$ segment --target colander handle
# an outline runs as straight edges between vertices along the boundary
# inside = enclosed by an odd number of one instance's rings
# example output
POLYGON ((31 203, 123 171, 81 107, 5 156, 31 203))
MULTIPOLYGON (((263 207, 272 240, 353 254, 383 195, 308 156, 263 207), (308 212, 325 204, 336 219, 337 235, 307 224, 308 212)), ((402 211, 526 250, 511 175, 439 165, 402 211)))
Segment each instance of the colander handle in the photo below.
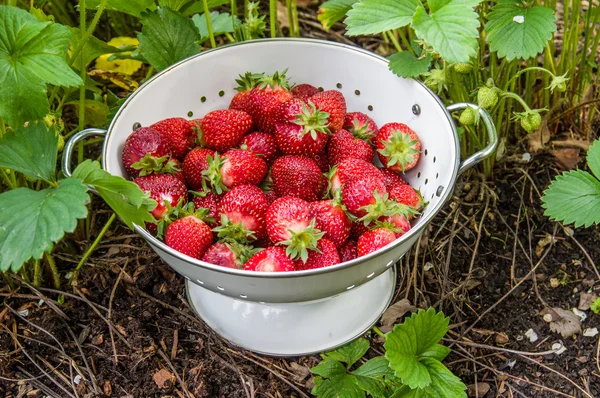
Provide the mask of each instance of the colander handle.
POLYGON ((103 129, 94 128, 90 128, 81 131, 72 136, 67 142, 63 151, 62 165, 62 169, 63 173, 66 177, 70 177, 72 175, 71 164, 73 152, 78 142, 89 137, 94 136, 106 136, 107 131, 103 129))
POLYGON ((459 176, 468 169, 480 162, 494 153, 498 144, 498 138, 496 129, 493 121, 489 113, 485 109, 481 108, 474 104, 470 103, 457 103, 447 107, 448 112, 463 110, 469 107, 478 112, 486 129, 488 137, 488 145, 484 148, 462 161, 459 167, 458 174, 459 176))

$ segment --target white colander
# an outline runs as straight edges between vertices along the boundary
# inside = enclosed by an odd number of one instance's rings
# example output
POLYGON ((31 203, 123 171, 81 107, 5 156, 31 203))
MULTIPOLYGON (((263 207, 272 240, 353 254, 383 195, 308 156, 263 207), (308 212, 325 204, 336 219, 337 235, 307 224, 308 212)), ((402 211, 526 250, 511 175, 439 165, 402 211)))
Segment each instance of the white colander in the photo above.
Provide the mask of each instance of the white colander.
POLYGON ((428 204, 409 232, 392 244, 364 257, 326 268, 285 273, 263 273, 225 268, 203 262, 174 251, 141 227, 135 228, 164 261, 187 279, 187 295, 192 306, 208 325, 235 344, 254 351, 276 355, 296 355, 318 352, 344 344, 367 330, 379 317, 391 300, 395 284, 394 264, 407 252, 450 196, 459 174, 493 153, 497 144, 496 130, 487 112, 467 102, 446 107, 428 88, 415 80, 399 78, 389 71, 387 60, 368 51, 342 44, 310 39, 267 39, 226 46, 190 57, 157 74, 131 95, 117 113, 108 130, 90 129, 75 134, 65 147, 63 162, 64 174, 70 175, 71 153, 77 142, 92 135, 105 135, 102 157, 103 168, 114 175, 127 176, 121 161, 121 152, 127 136, 139 125, 145 126, 169 117, 199 118, 210 111, 227 107, 235 91, 235 79, 246 71, 272 73, 286 69, 292 83, 309 83, 322 88, 340 90, 346 98, 348 111, 361 111, 371 116, 379 126, 389 122, 405 122, 418 134, 422 142, 422 154, 418 165, 404 176, 412 186, 419 189, 428 204), (490 140, 486 148, 461 163, 457 134, 450 112, 467 108, 478 109, 490 140))

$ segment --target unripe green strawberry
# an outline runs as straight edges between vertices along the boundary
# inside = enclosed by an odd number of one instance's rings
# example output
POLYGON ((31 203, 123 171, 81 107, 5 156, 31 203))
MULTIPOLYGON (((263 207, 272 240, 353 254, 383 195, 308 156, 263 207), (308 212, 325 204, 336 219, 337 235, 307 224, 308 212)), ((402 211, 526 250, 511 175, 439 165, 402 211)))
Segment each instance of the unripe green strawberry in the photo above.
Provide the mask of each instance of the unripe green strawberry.
POLYGON ((526 130, 528 133, 532 133, 539 129, 542 120, 541 115, 537 112, 533 111, 531 112, 527 112, 521 119, 521 124, 522 128, 526 130))
POLYGON ((482 108, 486 109, 490 109, 494 107, 498 102, 498 95, 495 88, 486 87, 484 86, 479 89, 477 97, 478 103, 482 108))
POLYGON ((454 69, 457 73, 464 74, 468 74, 472 72, 473 70, 473 65, 469 63, 459 63, 454 65, 454 69))
POLYGON ((444 88, 446 88, 446 82, 445 71, 442 69, 433 69, 428 72, 423 74, 425 77, 424 83, 432 90, 437 93, 441 93, 444 88))
POLYGON ((459 118, 460 123, 464 125, 474 125, 477 119, 477 112, 473 109, 469 107, 467 107, 461 114, 459 118))
POLYGON ((60 134, 57 135, 58 139, 58 152, 62 152, 64 148, 65 142, 64 137, 60 134))

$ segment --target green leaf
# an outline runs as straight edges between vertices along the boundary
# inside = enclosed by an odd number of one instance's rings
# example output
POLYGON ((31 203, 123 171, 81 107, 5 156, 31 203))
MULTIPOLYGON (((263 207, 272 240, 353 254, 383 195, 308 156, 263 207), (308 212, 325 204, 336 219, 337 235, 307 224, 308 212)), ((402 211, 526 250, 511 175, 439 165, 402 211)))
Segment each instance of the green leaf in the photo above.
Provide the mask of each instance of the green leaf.
POLYGON ((381 33, 388 30, 395 29, 408 25, 411 21, 416 10, 421 4, 419 0, 364 0, 354 4, 348 13, 345 22, 348 28, 347 33, 350 36, 381 33))
POLYGON ((432 358, 437 360, 441 362, 442 361, 448 356, 451 351, 449 348, 440 344, 437 344, 432 347, 420 355, 421 358, 432 358))
POLYGON ((71 36, 69 29, 61 25, 47 22, 39 22, 35 17, 23 10, 12 6, 0 6, 0 116, 14 127, 22 126, 25 121, 37 120, 43 117, 49 111, 46 89, 46 83, 62 86, 77 86, 81 84, 81 80, 65 62, 65 55, 71 36))
POLYGON ((150 213, 156 206, 156 202, 148 197, 136 184, 102 170, 100 164, 96 161, 86 160, 77 167, 73 173, 73 177, 81 179, 85 183, 93 186, 104 200, 123 221, 128 226, 132 229, 134 224, 143 227, 145 222, 156 222, 150 213))
POLYGON ((142 21, 142 31, 138 33, 139 45, 139 50, 142 56, 153 66, 158 70, 162 70, 175 63, 199 52, 200 48, 197 43, 200 39, 198 31, 191 20, 185 17, 181 14, 166 8, 159 7, 155 12, 144 13, 142 21))
MULTIPOLYGON (((99 101, 86 99, 84 102, 84 106, 85 118, 86 124, 93 126, 101 126, 105 125, 110 110, 108 106, 102 102, 99 101)), ((75 110, 76 115, 79 119, 79 101, 72 101, 67 103, 69 105, 73 105, 75 110)))
MULTIPOLYGON (((421 389, 411 389, 411 388, 407 386, 403 386, 395 392, 390 398, 429 398, 429 396, 425 390, 421 389)), ((438 398, 440 397, 435 397, 438 398)))
POLYGON ((322 357, 336 360, 342 362, 346 363, 348 368, 349 368, 357 361, 368 351, 370 344, 368 340, 364 338, 360 338, 350 343, 343 346, 333 351, 327 352, 322 354, 322 357))
MULTIPOLYGON (((199 13, 203 13, 204 11, 203 0, 193 1, 189 3, 182 7, 180 11, 183 15, 188 16, 199 13)), ((231 1, 229 0, 208 0, 207 3, 209 10, 222 5, 227 4, 231 1)))
POLYGON ((387 398, 389 394, 387 391, 386 386, 383 381, 381 381, 374 379, 362 376, 355 376, 357 385, 364 391, 370 394, 374 398, 387 398))
POLYGON ((389 68, 392 72, 401 77, 408 78, 416 77, 428 71, 432 61, 430 54, 419 60, 413 53, 406 51, 402 52, 397 52, 389 57, 389 68))
POLYGON ((89 199, 86 186, 82 184, 81 180, 70 178, 60 181, 57 188, 46 189, 35 191, 28 188, 18 188, 0 194, 0 269, 6 272, 9 268, 15 272, 19 270, 23 263, 31 258, 38 259, 63 237, 65 232, 70 233, 75 229, 78 219, 86 217, 87 213, 86 203, 89 199))
POLYGON ((318 20, 320 21, 325 29, 328 30, 337 22, 344 18, 346 14, 358 0, 328 0, 319 6, 318 20))
POLYGON ((158 4, 163 7, 167 7, 175 11, 180 11, 183 7, 189 3, 190 3, 190 0, 158 0, 158 4))
POLYGON ((531 8, 523 8, 513 2, 512 4, 497 4, 488 15, 488 21, 485 28, 488 35, 487 39, 490 45, 490 51, 498 51, 498 57, 505 57, 509 61, 516 58, 528 59, 535 56, 542 51, 556 30, 556 18, 552 9, 541 6, 535 6, 531 8))
POLYGON ((589 149, 587 155, 587 162, 588 166, 595 176, 600 179, 600 140, 596 140, 589 149))
MULTIPOLYGON (((232 26, 232 19, 230 13, 219 13, 218 11, 210 12, 210 17, 213 33, 215 35, 234 32, 234 26, 232 26)), ((201 36, 201 41, 206 41, 209 37, 205 14, 197 14, 192 17, 193 22, 199 31, 201 36)), ((235 16, 235 26, 242 22, 235 16)))
POLYGON ((319 382, 315 377, 315 386, 311 392, 319 398, 365 398, 366 396, 364 391, 359 387, 355 376, 344 373, 344 374, 333 377, 333 378, 324 380, 319 378, 319 382))
POLYGON ((438 53, 449 63, 453 63, 468 62, 471 57, 476 55, 476 51, 478 44, 477 39, 479 35, 478 29, 479 25, 478 15, 469 4, 457 4, 450 2, 430 14, 421 6, 417 8, 412 21, 412 25, 418 37, 422 39, 438 53))
POLYGON ((33 179, 42 179, 48 181, 55 181, 55 176, 58 142, 58 138, 53 129, 48 130, 44 124, 40 123, 30 123, 27 127, 8 132, 0 140, 0 167, 12 169, 22 173, 33 179))
POLYGON ((338 361, 334 359, 324 359, 317 365, 311 369, 311 372, 317 375, 321 376, 325 378, 330 378, 334 376, 345 374, 345 369, 343 365, 338 361))
POLYGON ((445 317, 442 312, 438 313, 431 307, 428 311, 421 310, 417 313, 414 313, 401 324, 395 326, 393 331, 386 335, 386 358, 390 361, 390 366, 398 377, 402 379, 402 382, 412 388, 421 388, 431 384, 431 377, 426 367, 420 360, 421 355, 428 352, 438 343, 448 330, 449 318, 445 317))
POLYGON ((431 377, 431 385, 426 390, 431 397, 451 397, 455 398, 467 397, 465 384, 461 382, 461 380, 451 372, 438 360, 431 358, 424 358, 421 362, 428 370, 431 377), (434 390, 435 394, 431 394, 430 390, 434 390))
POLYGON ((474 7, 478 5, 483 0, 428 0, 429 7, 431 12, 435 12, 448 4, 457 5, 465 5, 470 7, 474 7))
MULTIPOLYGON (((141 17, 141 14, 147 10, 155 10, 156 6, 153 0, 107 0, 106 9, 116 11, 123 12, 137 17, 141 17)), ((86 0, 86 9, 97 9, 100 4, 101 0, 86 0)))
POLYGON ((352 372, 351 373, 357 376, 361 376, 380 379, 384 377, 394 377, 394 372, 389 366, 389 362, 384 356, 380 356, 371 359, 352 372))
POLYGON ((575 227, 583 226, 588 227, 594 224, 600 223, 600 182, 590 174, 581 170, 564 172, 562 175, 558 176, 544 192, 542 199, 542 207, 546 209, 544 214, 554 220, 561 221, 566 224, 574 223, 575 227))
MULTIPOLYGON (((86 67, 91 61, 104 54, 119 53, 121 50, 115 47, 109 45, 103 41, 93 36, 90 36, 84 46, 82 51, 73 64, 76 69, 80 70, 86 67)), ((72 34, 71 41, 71 51, 74 51, 80 44, 82 36, 80 30, 77 28, 70 28, 72 34)))

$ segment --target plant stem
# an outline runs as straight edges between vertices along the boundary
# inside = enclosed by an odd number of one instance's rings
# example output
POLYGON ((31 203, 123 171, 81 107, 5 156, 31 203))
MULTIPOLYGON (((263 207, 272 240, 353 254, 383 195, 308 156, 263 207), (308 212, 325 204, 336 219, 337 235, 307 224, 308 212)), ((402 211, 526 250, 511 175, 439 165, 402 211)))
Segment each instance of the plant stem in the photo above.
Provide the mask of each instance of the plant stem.
MULTIPOLYGON (((73 64, 83 49, 90 36, 92 35, 103 12, 106 7, 108 0, 101 0, 97 10, 91 23, 89 29, 85 30, 85 0, 80 0, 79 6, 80 10, 80 25, 81 33, 84 34, 80 42, 74 52, 69 62, 69 65, 73 65, 73 64)), ((84 65, 81 69, 85 69, 84 65)))
POLYGON ((523 74, 530 71, 540 71, 548 74, 552 76, 552 78, 556 78, 555 74, 552 72, 546 69, 541 67, 532 66, 524 69, 523 69, 514 75, 508 82, 508 84, 512 83, 513 81, 523 74))
POLYGON ((232 0, 230 1, 231 15, 232 28, 235 32, 235 19, 238 13, 237 6, 237 2, 236 0, 232 0))
MULTIPOLYGON (((80 72, 80 76, 82 80, 82 85, 80 86, 79 111, 79 115, 78 128, 81 132, 85 125, 85 84, 84 84, 86 73, 86 66, 82 63, 80 72)), ((80 0, 79 6, 80 18, 80 31, 82 35, 86 30, 86 0, 80 0)), ((83 153, 83 147, 81 144, 78 148, 78 157, 82 159, 83 153)), ((71 59, 71 65, 79 54, 75 50, 74 55, 71 59)), ((87 40, 82 40, 83 44, 87 40)), ((84 48, 80 45, 79 47, 84 48)))
POLYGON ((0 167, 0 174, 8 187, 11 189, 13 189, 17 188, 16 184, 12 181, 6 172, 4 168, 0 167))
POLYGON ((244 19, 247 19, 249 14, 248 7, 249 0, 244 0, 244 9, 243 11, 244 19))
POLYGON ((114 212, 104 226, 92 244, 88 249, 76 267, 70 280, 69 279, 69 284, 71 284, 73 280, 76 280, 78 272, 83 266, 88 259, 96 248, 100 242, 110 226, 117 216, 114 212))
POLYGON ((59 273, 54 259, 50 253, 45 253, 45 258, 51 271, 51 273, 53 281, 53 285, 55 289, 60 289, 60 275, 59 273))
POLYGON ((402 52, 403 50, 400 45, 394 34, 390 31, 386 32, 383 33, 387 36, 388 36, 394 46, 398 52, 402 52))
POLYGON ((372 326, 372 330, 379 336, 385 338, 385 334, 376 326, 372 326))
POLYGON ((297 4, 296 0, 291 0, 292 10, 292 19, 294 27, 294 33, 295 37, 299 37, 300 35, 300 31, 298 17, 297 4))
POLYGON ((210 16, 210 11, 208 5, 207 0, 203 0, 203 7, 207 25, 207 29, 209 34, 210 43, 212 48, 216 48, 216 44, 213 32, 212 27, 210 16))
POLYGON ((270 32, 271 38, 275 38, 277 35, 277 0, 270 0, 270 12, 269 10, 270 18, 270 32))
POLYGON ((6 132, 6 128, 5 123, 2 117, 0 117, 0 139, 4 136, 6 132))
POLYGON ((43 269, 41 265, 41 263, 39 259, 35 260, 34 261, 34 278, 33 285, 37 287, 37 286, 41 286, 43 281, 43 269))
POLYGON ((286 0, 286 6, 288 15, 289 29, 289 33, 290 37, 294 37, 295 36, 294 31, 293 14, 291 4, 291 0, 286 0))
POLYGON ((500 96, 503 97, 512 98, 521 104, 525 110, 525 111, 530 112, 531 110, 529 106, 527 104, 522 98, 515 94, 511 92, 505 92, 500 96))
POLYGON ((402 41, 402 43, 406 46, 407 50, 414 54, 414 51, 409 41, 404 33, 402 29, 396 29, 396 31, 400 37, 402 41))

